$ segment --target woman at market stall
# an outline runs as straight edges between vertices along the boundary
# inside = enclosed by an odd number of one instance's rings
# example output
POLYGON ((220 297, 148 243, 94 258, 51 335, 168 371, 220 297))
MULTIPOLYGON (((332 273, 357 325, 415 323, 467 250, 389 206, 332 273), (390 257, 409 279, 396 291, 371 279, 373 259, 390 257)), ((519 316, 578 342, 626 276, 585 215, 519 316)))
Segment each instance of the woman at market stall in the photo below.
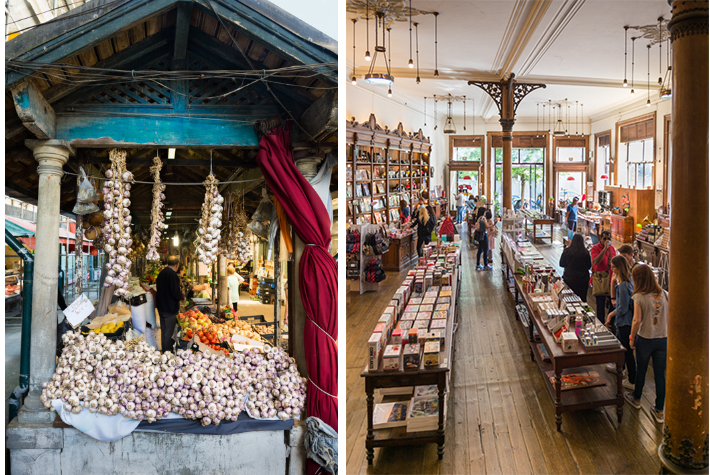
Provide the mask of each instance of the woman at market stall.
POLYGON ((606 312, 610 295, 611 279, 610 267, 609 265, 612 258, 616 256, 616 252, 611 243, 611 233, 608 229, 601 232, 599 242, 593 246, 590 252, 592 263, 592 277, 590 281, 596 301, 596 312, 598 320, 603 324, 606 320, 606 312), (600 272, 596 287, 594 284, 594 274, 600 272), (605 284, 601 276, 608 274, 608 284, 605 284))
POLYGON ((587 296, 589 285, 589 273, 592 266, 591 257, 584 244, 584 239, 581 234, 575 233, 570 244, 562 253, 559 263, 560 267, 564 267, 563 280, 566 285, 572 289, 575 293, 583 302, 587 302, 587 296))
POLYGON ((632 298, 634 302, 634 313, 629 342, 631 348, 636 350, 637 366, 636 382, 634 390, 625 394, 626 401, 633 407, 637 409, 641 407, 641 398, 645 381, 645 377, 649 361, 653 360, 653 367, 656 395, 655 405, 651 410, 651 414, 656 422, 660 424, 664 423, 665 378, 667 350, 668 294, 659 285, 651 268, 645 265, 637 265, 632 272, 633 280, 635 289, 632 298))
POLYGON ((627 389, 633 389, 636 381, 636 363, 633 350, 629 344, 629 337, 631 333, 633 314, 634 316, 634 304, 632 299, 633 289, 633 284, 631 280, 631 270, 627 260, 623 257, 618 255, 611 259, 611 268, 613 275, 613 282, 616 296, 615 303, 615 307, 608 315, 606 321, 606 326, 610 327, 615 317, 617 330, 616 335, 619 340, 626 349, 625 356, 625 362, 626 376, 623 381, 623 386, 627 389))
POLYGON ((434 215, 430 215, 426 206, 421 206, 418 211, 416 217, 412 222, 411 227, 417 226, 417 252, 420 257, 421 255, 421 249, 423 245, 429 243, 431 239, 431 233, 435 226, 434 215))
POLYGON ((240 287, 244 280, 240 275, 236 273, 234 265, 230 263, 227 269, 227 279, 229 291, 230 299, 232 307, 235 312, 238 310, 238 306, 240 294, 240 287))

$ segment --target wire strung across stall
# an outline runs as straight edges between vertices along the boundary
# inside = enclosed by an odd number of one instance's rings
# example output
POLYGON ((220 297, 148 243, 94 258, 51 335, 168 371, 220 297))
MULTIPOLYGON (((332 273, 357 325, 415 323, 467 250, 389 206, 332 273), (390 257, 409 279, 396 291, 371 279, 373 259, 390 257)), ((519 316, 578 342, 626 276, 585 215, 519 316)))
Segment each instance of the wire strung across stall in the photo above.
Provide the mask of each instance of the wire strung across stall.
MULTIPOLYGON (((253 179, 243 180, 220 182, 214 182, 215 185, 228 184, 248 183, 255 181, 263 180, 263 178, 257 178, 253 179)), ((204 187, 204 182, 186 183, 180 183, 162 182, 161 180, 160 184, 165 185, 195 186, 204 187)), ((118 180, 126 183, 139 184, 146 184, 153 185, 157 182, 150 181, 146 181, 128 180, 129 181, 118 180)), ((98 180, 106 180, 106 177, 90 176, 88 177, 98 180)), ((72 172, 64 171, 63 173, 66 175, 78 176, 80 175, 72 172)))

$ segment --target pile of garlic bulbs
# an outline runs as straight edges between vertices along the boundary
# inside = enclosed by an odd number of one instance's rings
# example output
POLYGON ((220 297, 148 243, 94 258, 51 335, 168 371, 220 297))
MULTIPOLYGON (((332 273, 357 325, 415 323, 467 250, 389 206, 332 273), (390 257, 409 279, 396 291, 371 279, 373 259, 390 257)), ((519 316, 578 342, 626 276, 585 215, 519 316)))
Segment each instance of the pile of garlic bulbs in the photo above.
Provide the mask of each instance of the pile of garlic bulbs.
POLYGON ((108 272, 104 285, 105 287, 116 286, 114 295, 125 296, 129 287, 128 282, 129 272, 132 262, 127 256, 131 253, 132 235, 130 224, 131 218, 129 209, 130 203, 130 192, 133 175, 126 170, 126 152, 115 149, 110 151, 111 168, 105 172, 106 180, 103 187, 104 211, 104 217, 103 232, 107 242, 103 248, 109 257, 106 265, 108 272))
POLYGON ((197 232, 200 238, 200 246, 198 249, 198 259, 206 265, 210 265, 217 260, 222 223, 221 219, 222 215, 224 198, 219 193, 217 186, 217 180, 211 172, 204 183, 206 189, 205 198, 202 208, 202 214, 197 232))
POLYGON ((236 259, 243 263, 248 262, 252 256, 251 245, 249 240, 250 232, 248 231, 244 232, 240 230, 237 234, 237 252, 236 259))
POLYGON ((85 407, 89 412, 110 415, 120 414, 128 418, 152 422, 167 416, 171 412, 179 414, 188 419, 201 419, 202 425, 219 424, 222 420, 236 421, 239 413, 246 408, 253 417, 288 419, 300 414, 305 404, 305 378, 299 377, 294 360, 277 347, 252 348, 229 358, 223 355, 194 353, 190 350, 179 350, 177 356, 171 353, 160 353, 142 339, 125 343, 121 341, 112 342, 101 333, 84 336, 77 332, 68 332, 62 336, 65 346, 51 380, 42 384, 43 390, 40 398, 47 409, 53 410, 52 401, 58 399, 63 400, 65 410, 77 414, 85 407))
POLYGON ((157 249, 161 243, 162 230, 165 228, 164 219, 162 208, 165 205, 161 202, 166 198, 163 192, 165 189, 165 185, 161 183, 160 175, 160 171, 162 167, 162 162, 159 157, 154 157, 153 162, 154 165, 150 168, 154 181, 153 190, 153 198, 151 212, 151 227, 148 247, 148 251, 146 255, 147 260, 152 261, 156 261, 160 258, 157 249))

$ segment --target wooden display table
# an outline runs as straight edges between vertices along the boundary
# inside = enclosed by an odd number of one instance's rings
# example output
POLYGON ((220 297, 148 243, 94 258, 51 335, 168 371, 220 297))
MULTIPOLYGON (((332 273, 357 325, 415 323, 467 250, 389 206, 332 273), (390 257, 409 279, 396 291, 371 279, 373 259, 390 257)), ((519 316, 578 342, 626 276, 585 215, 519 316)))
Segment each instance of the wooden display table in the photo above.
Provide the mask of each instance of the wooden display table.
POLYGON ((400 238, 391 238, 391 244, 389 249, 382 257, 383 270, 387 271, 394 271, 399 272, 408 267, 411 263, 416 261, 416 233, 411 233, 400 238))
POLYGON ((506 254, 501 252, 505 268, 503 273, 509 289, 515 291, 515 301, 521 300, 531 318, 528 327, 528 338, 531 359, 537 362, 542 374, 545 385, 555 405, 555 418, 557 429, 561 433, 562 413, 613 405, 617 406, 617 419, 621 423, 623 412, 624 401, 622 390, 622 368, 624 364, 625 349, 620 343, 615 347, 600 349, 585 349, 580 341, 578 353, 565 353, 561 346, 543 323, 539 312, 534 311, 529 295, 524 291, 525 287, 521 275, 511 273, 506 254), (605 385, 574 389, 561 391, 561 377, 563 370, 575 368, 581 371, 597 371, 605 385), (601 365, 606 363, 616 363, 617 373, 614 385, 614 378, 601 365), (543 344, 551 361, 544 362, 537 344, 543 344), (554 385, 548 376, 549 371, 554 372, 554 385), (538 329, 539 339, 534 337, 533 326, 538 329))
POLYGON ((549 239, 551 245, 553 240, 553 227, 554 221, 552 218, 548 218, 534 219, 525 215, 526 224, 525 225, 527 233, 532 237, 533 244, 538 240, 549 239), (549 235, 544 234, 543 226, 549 226, 550 230, 549 235), (538 237, 537 229, 539 225, 540 231, 542 234, 538 237), (530 230, 527 229, 530 224, 532 227, 531 229, 532 233, 530 234, 530 230))
MULTIPOLYGON (((369 371, 367 364, 361 374, 365 381, 367 404, 367 430, 366 447, 368 464, 372 465, 374 458, 374 448, 378 447, 401 446, 435 443, 439 446, 437 452, 439 460, 443 459, 445 444, 445 412, 448 406, 445 401, 449 375, 452 364, 454 329, 456 318, 460 267, 454 276, 452 288, 452 306, 447 322, 445 341, 441 348, 439 359, 440 363, 436 368, 424 368, 424 360, 422 356, 419 371, 406 371, 402 369, 391 371, 369 371), (407 432, 406 427, 400 427, 389 429, 373 430, 374 391, 378 388, 389 388, 415 386, 437 385, 439 401, 439 418, 437 430, 413 432, 407 432)), ((382 358, 380 354, 379 367, 382 367, 382 358)))
POLYGON ((594 237, 596 238, 592 238, 594 243, 599 241, 596 239, 603 230, 609 230, 609 217, 600 214, 579 212, 577 222, 577 232, 585 236, 594 237))

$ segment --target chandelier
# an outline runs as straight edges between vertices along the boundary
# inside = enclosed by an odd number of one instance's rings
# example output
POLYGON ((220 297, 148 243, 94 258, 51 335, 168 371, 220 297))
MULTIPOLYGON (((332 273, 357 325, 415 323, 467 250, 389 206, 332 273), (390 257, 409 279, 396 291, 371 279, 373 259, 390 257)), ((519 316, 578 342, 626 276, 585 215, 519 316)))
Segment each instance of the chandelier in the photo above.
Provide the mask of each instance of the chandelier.
POLYGON ((562 100, 542 102, 537 102, 536 131, 536 136, 538 137, 546 132, 557 137, 572 135, 572 125, 575 129, 574 135, 580 135, 579 125, 582 124, 582 128, 581 135, 584 135, 583 105, 576 101, 572 102, 567 99, 562 100), (574 107, 574 124, 572 121, 572 107, 574 107), (542 106, 542 115, 540 112, 540 106, 542 106), (542 130, 540 127, 542 117, 542 130), (580 116, 580 108, 581 110, 581 119, 580 116))
POLYGON ((664 99, 671 98, 671 82, 672 78, 670 33, 668 29, 669 20, 659 17, 657 24, 640 26, 624 26, 624 74, 623 87, 628 87, 627 75, 628 37, 628 29, 636 30, 636 35, 631 36, 632 45, 631 86, 630 95, 635 95, 634 85, 635 65, 635 40, 648 40, 647 48, 648 52, 647 75, 647 86, 648 90, 647 106, 650 106, 650 51, 652 46, 658 44, 659 48, 659 76, 658 80, 659 90, 659 98, 664 99), (665 76, 661 77, 663 69, 662 70, 663 52, 663 43, 666 43, 666 69, 665 76))
POLYGON ((415 68, 414 56, 416 59, 416 83, 420 84, 419 65, 418 22, 412 20, 415 15, 434 15, 435 29, 434 49, 435 61, 434 78, 438 77, 438 12, 431 12, 413 8, 411 0, 347 0, 346 11, 357 15, 353 20, 353 69, 351 80, 353 84, 357 84, 357 77, 355 73, 355 27, 358 19, 364 19, 366 23, 366 45, 365 60, 370 63, 368 71, 364 77, 365 81, 371 84, 389 86, 388 95, 391 96, 391 87, 394 82, 394 77, 391 70, 391 30, 395 22, 408 22, 409 32, 409 58, 406 64, 408 68, 415 68), (370 54, 370 43, 369 24, 370 20, 375 20, 375 44, 374 55, 370 54), (384 64, 384 73, 375 71, 378 56, 382 56, 384 64), (412 27, 414 27, 415 32, 413 40, 412 27), (382 41, 380 45, 380 30, 382 41), (384 47, 387 39, 388 46, 384 47), (388 48, 390 52, 390 57, 387 53, 388 48))
POLYGON ((447 118, 446 118, 443 132, 446 134, 456 134, 456 129, 452 114, 452 104, 456 102, 463 102, 463 122, 464 120, 463 130, 466 131, 466 103, 470 101, 475 108, 474 100, 466 97, 467 96, 454 96, 449 93, 449 94, 442 96, 440 95, 424 96, 424 126, 426 126, 426 114, 427 100, 432 99, 434 102, 434 130, 438 129, 437 120, 437 103, 440 101, 447 101, 447 118))

